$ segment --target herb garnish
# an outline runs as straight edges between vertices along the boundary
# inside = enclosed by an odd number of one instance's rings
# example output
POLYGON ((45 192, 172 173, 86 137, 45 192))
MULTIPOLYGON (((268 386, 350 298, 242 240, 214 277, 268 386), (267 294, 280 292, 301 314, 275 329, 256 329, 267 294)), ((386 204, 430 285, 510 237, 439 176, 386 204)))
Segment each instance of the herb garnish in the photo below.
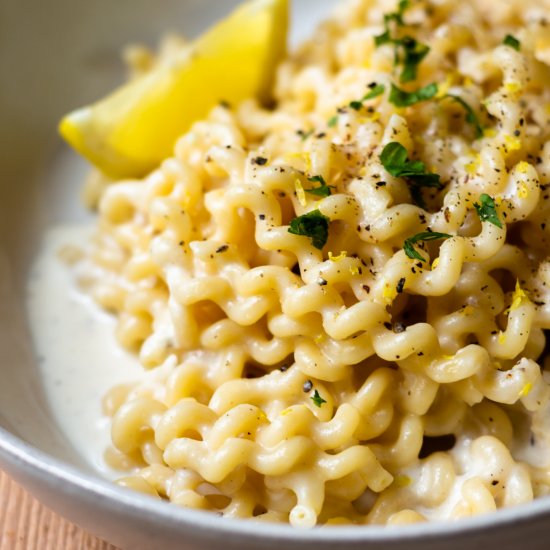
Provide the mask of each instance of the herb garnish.
POLYGON ((442 185, 440 181, 440 175, 427 172, 424 162, 418 161, 412 161, 408 160, 408 154, 406 148, 398 142, 391 142, 385 146, 380 157, 381 162, 388 173, 395 177, 403 177, 408 179, 411 184, 410 188, 412 197, 416 204, 423 207, 424 203, 421 193, 421 188, 426 187, 441 189, 442 185))
POLYGON ((430 51, 430 47, 417 41, 414 37, 407 36, 400 38, 392 36, 391 22, 395 21, 395 26, 399 27, 405 25, 403 18, 404 12, 410 6, 410 1, 401 1, 398 6, 398 11, 384 15, 384 21, 385 31, 380 35, 374 37, 375 45, 377 47, 387 44, 393 44, 395 47, 395 65, 403 63, 403 70, 400 76, 400 81, 404 83, 412 81, 416 79, 418 66, 430 51))
POLYGON ((306 131, 299 129, 296 133, 301 137, 302 141, 305 141, 314 134, 314 129, 308 130, 310 131, 306 131))
POLYGON ((475 203, 474 206, 481 221, 484 222, 486 221, 502 229, 502 224, 499 218, 496 210, 496 206, 493 198, 486 194, 482 194, 480 197, 480 203, 482 204, 475 203))
POLYGON ((431 241, 451 238, 452 236, 448 234, 435 232, 422 232, 418 234, 405 240, 403 248, 406 254, 410 258, 424 262, 427 260, 422 256, 420 255, 414 247, 414 244, 421 242, 431 241))
POLYGON ((412 92, 407 92, 392 84, 389 100, 391 103, 399 107, 406 107, 411 106, 417 103, 431 99, 438 93, 438 86, 435 82, 424 87, 418 89, 412 92))
POLYGON ((440 184, 440 175, 426 172, 425 164, 421 161, 412 161, 408 160, 408 154, 406 148, 398 142, 391 142, 385 146, 380 156, 380 159, 386 171, 395 177, 404 177, 419 181, 425 184, 440 184))
POLYGON ((322 404, 328 402, 322 398, 317 390, 316 391, 315 389, 314 394, 310 399, 313 401, 314 405, 320 408, 322 405, 322 404))
POLYGON ((371 88, 369 92, 360 100, 350 102, 349 106, 353 109, 359 111, 362 107, 364 102, 371 99, 375 98, 383 94, 385 90, 385 85, 381 84, 372 83, 369 87, 371 88))
POLYGON ((327 122, 328 127, 332 128, 336 126, 338 122, 338 115, 334 115, 334 116, 330 118, 327 122))
POLYGON ((288 232, 295 235, 306 236, 310 238, 313 246, 320 250, 324 247, 328 239, 328 232, 330 219, 324 215, 317 209, 304 215, 294 218, 291 222, 288 232))
POLYGON ((326 197, 331 195, 331 189, 335 189, 335 186, 327 185, 324 178, 320 175, 308 178, 308 181, 321 184, 320 186, 315 188, 305 189, 306 192, 314 195, 322 197, 326 197))
POLYGON ((483 137, 483 129, 475 112, 469 104, 464 101, 461 97, 451 94, 447 94, 445 97, 453 100, 458 103, 463 107, 466 112, 466 121, 472 125, 475 129, 476 139, 483 137))
MULTIPOLYGON (((397 46, 401 46, 403 53, 403 70, 400 76, 400 81, 403 83, 412 81, 416 79, 418 66, 430 51, 430 47, 417 41, 416 39, 407 36, 402 39, 394 41, 397 46)), ((399 54, 397 53, 397 58, 399 61, 399 54)))
POLYGON ((384 21, 385 29, 384 33, 375 37, 375 43, 377 47, 386 43, 392 42, 390 24, 393 21, 395 21, 396 25, 400 26, 404 25, 403 17, 404 13, 410 4, 409 0, 400 0, 397 12, 389 13, 384 15, 384 21))
POLYGON ((507 34, 503 41, 503 44, 507 46, 511 47, 517 51, 520 51, 521 47, 521 45, 520 41, 513 36, 509 34, 507 34))

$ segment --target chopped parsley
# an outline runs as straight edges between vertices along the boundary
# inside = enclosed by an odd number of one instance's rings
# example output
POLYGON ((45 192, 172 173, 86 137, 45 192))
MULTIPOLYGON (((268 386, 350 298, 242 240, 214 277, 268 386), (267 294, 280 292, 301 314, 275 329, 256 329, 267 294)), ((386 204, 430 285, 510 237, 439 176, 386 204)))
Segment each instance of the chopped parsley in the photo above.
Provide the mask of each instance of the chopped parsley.
POLYGON ((336 126, 338 122, 338 115, 334 115, 334 116, 330 118, 327 122, 328 127, 332 128, 336 126))
POLYGON ((507 46, 511 47, 517 51, 520 51, 521 47, 521 45, 520 41, 513 36, 509 34, 507 34, 503 41, 503 44, 507 46))
POLYGON ((397 26, 404 26, 404 21, 403 19, 404 13, 408 8, 410 4, 410 0, 400 0, 397 11, 390 13, 384 15, 384 19, 385 31, 381 35, 375 36, 374 40, 377 47, 386 43, 392 42, 390 25, 393 20, 397 26))
POLYGON ((428 85, 411 92, 407 92, 392 84, 389 100, 391 103, 398 107, 406 107, 411 106, 417 103, 431 99, 437 95, 438 87, 436 83, 432 83, 428 85))
POLYGON ((370 91, 360 100, 350 102, 349 106, 353 109, 359 111, 362 107, 364 102, 371 99, 375 98, 383 94, 385 90, 385 86, 382 84, 371 83, 373 84, 369 85, 370 91))
POLYGON ((323 404, 327 402, 327 401, 322 398, 317 390, 314 390, 314 395, 309 398, 313 401, 314 405, 320 408, 323 404))
POLYGON ((417 70, 419 65, 430 51, 430 47, 417 41, 414 37, 406 36, 400 39, 392 35, 392 28, 391 23, 395 22, 395 26, 400 27, 405 25, 403 18, 405 10, 409 7, 410 1, 399 2, 398 11, 384 15, 384 21, 385 31, 380 35, 374 37, 375 44, 376 48, 386 44, 393 44, 395 48, 395 65, 402 63, 403 69, 399 80, 404 83, 415 80, 417 76, 417 70))
MULTIPOLYGON (((403 83, 415 80, 417 76, 417 70, 419 65, 430 51, 430 47, 417 41, 416 39, 407 36, 398 41, 394 41, 398 47, 399 45, 403 52, 403 70, 400 76, 400 81, 403 83)), ((397 53, 397 59, 399 59, 399 54, 397 53)))
POLYGON ((424 203, 421 192, 422 187, 429 187, 438 189, 442 188, 439 175, 427 172, 424 162, 418 161, 412 161, 408 159, 408 154, 406 148, 398 142, 391 142, 385 146, 380 157, 381 162, 388 173, 395 177, 400 177, 407 178, 410 183, 411 194, 416 204, 423 207, 424 203))
POLYGON ((306 131, 299 129, 296 133, 301 137, 302 141, 306 141, 307 139, 313 135, 314 131, 313 129, 306 131))
POLYGON ((474 206, 481 221, 482 222, 487 222, 491 223, 499 228, 503 227, 497 213, 495 203, 493 198, 486 194, 482 194, 480 197, 480 204, 475 202, 474 206))
POLYGON ((288 232, 295 235, 306 236, 310 238, 313 246, 320 250, 324 247, 328 239, 328 232, 330 219, 324 215, 317 209, 304 215, 294 218, 291 222, 288 232))
POLYGON ((403 248, 407 256, 412 259, 418 260, 422 262, 426 262, 426 259, 418 253, 414 246, 415 243, 422 242, 431 241, 451 238, 452 236, 448 234, 435 232, 422 232, 418 234, 405 240, 403 248))
POLYGON ((440 176, 426 171, 425 164, 421 161, 412 161, 408 159, 408 153, 405 147, 397 142, 391 142, 385 146, 380 156, 380 159, 386 171, 395 177, 404 177, 422 182, 426 186, 440 186, 440 176))
POLYGON ((452 94, 447 94, 445 97, 453 100, 462 106, 466 112, 466 121, 472 125, 475 129, 476 139, 483 137, 483 128, 480 123, 479 119, 472 107, 460 97, 452 94))
POLYGON ((326 197, 331 195, 331 189, 335 189, 335 186, 327 185, 324 178, 320 175, 308 178, 308 181, 315 183, 319 183, 321 185, 315 188, 305 189, 306 192, 314 195, 322 197, 326 197))

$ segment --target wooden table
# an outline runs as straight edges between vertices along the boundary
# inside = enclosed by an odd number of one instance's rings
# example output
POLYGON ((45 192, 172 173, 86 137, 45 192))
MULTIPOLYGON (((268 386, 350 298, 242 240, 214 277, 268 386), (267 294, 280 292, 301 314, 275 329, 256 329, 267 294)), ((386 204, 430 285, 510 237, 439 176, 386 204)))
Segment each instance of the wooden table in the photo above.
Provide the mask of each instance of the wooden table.
POLYGON ((63 519, 43 506, 19 486, 9 479, 4 473, 0 471, 0 550, 118 550, 114 547, 88 534, 78 527, 63 519))

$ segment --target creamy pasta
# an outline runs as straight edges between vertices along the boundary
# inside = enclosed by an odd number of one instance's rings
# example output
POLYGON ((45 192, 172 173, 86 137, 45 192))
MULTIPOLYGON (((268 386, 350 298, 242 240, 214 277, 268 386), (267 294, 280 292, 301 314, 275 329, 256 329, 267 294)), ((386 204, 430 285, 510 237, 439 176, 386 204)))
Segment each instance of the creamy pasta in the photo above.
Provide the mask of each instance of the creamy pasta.
MULTIPOLYGON (((216 511, 222 516, 284 522, 307 527, 319 524, 399 524, 469 516, 527 502, 550 492, 550 379, 544 363, 545 330, 550 328, 550 195, 550 5, 544 1, 356 0, 343 2, 312 38, 280 66, 275 92, 277 103, 270 111, 251 99, 240 105, 221 104, 177 141, 173 156, 142 180, 107 181, 97 174, 88 181, 87 198, 98 206, 98 229, 85 259, 77 265, 81 285, 118 318, 117 336, 122 345, 135 351, 144 369, 140 383, 114 388, 105 399, 105 411, 112 416, 112 442, 106 459, 125 473, 119 483, 187 507, 216 511)), ((155 60, 141 49, 130 56, 139 72, 146 72, 155 60)))

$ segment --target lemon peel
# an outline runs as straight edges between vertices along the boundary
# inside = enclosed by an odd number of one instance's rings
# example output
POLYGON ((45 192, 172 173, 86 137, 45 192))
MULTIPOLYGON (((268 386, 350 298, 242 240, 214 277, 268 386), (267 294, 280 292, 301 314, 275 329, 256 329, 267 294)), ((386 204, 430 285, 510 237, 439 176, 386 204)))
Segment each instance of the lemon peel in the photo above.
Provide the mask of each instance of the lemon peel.
POLYGON ((288 0, 252 0, 242 5, 179 53, 159 64, 149 72, 119 88, 110 95, 94 104, 67 114, 60 123, 59 131, 70 145, 102 171, 112 177, 142 177, 172 155, 175 142, 195 121, 203 119, 222 99, 230 103, 238 103, 250 97, 268 101, 278 62, 285 56, 288 24, 288 0))

